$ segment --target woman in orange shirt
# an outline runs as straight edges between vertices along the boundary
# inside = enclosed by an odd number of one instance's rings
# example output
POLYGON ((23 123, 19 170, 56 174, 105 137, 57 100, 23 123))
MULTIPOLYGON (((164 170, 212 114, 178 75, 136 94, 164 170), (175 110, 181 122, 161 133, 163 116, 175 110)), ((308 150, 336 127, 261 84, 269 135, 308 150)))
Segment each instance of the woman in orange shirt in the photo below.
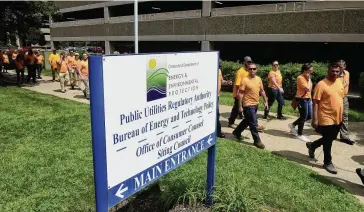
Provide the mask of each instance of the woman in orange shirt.
POLYGON ((6 50, 3 55, 3 72, 6 73, 8 72, 9 62, 9 58, 8 54, 9 52, 10 51, 6 50))
POLYGON ((17 82, 18 86, 19 86, 24 83, 24 54, 20 53, 19 55, 18 53, 14 61, 15 62, 17 77, 17 82))
POLYGON ((32 79, 33 83, 36 83, 36 74, 35 61, 36 59, 34 54, 32 50, 30 49, 28 52, 28 53, 25 58, 28 71, 27 83, 28 81, 29 83, 31 78, 32 79))
POLYGON ((300 116, 296 121, 291 124, 289 124, 289 128, 291 129, 291 133, 297 137, 299 139, 306 142, 309 142, 309 139, 305 136, 303 134, 303 129, 305 121, 310 120, 312 117, 312 103, 311 98, 312 86, 311 75, 313 71, 313 67, 312 64, 308 63, 302 66, 301 70, 301 74, 297 78, 297 89, 295 98, 299 101, 298 109, 299 109, 300 116), (294 128, 298 125, 298 131, 294 128))
POLYGON ((269 72, 268 79, 269 80, 268 85, 268 106, 265 110, 263 119, 267 119, 268 118, 269 112, 270 107, 272 106, 275 100, 277 100, 278 104, 277 111, 277 118, 283 120, 287 119, 283 116, 282 111, 284 102, 283 95, 284 91, 282 85, 282 76, 279 67, 278 61, 274 61, 272 70, 269 72))
POLYGON ((44 61, 44 57, 41 55, 39 51, 37 51, 36 54, 36 66, 35 64, 37 75, 38 75, 38 79, 42 79, 41 75, 44 61))

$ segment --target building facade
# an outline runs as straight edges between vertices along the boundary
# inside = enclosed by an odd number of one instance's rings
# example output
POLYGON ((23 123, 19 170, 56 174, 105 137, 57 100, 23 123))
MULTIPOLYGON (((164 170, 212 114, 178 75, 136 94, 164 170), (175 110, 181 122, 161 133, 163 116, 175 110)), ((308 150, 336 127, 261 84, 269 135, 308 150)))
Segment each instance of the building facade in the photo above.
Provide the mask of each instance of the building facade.
MULTIPOLYGON (((222 42, 335 42, 364 43, 364 2, 358 1, 334 1, 278 2, 251 2, 199 1, 195 2, 187 1, 179 3, 173 1, 171 5, 167 2, 139 1, 139 41, 144 42, 158 42, 162 41, 177 42, 196 42, 201 50, 214 50, 215 43, 222 42)), ((58 41, 101 41, 105 43, 105 53, 112 53, 117 42, 132 42, 134 38, 134 30, 133 1, 60 1, 56 2, 63 16, 62 20, 51 20, 50 24, 51 44, 58 41)))

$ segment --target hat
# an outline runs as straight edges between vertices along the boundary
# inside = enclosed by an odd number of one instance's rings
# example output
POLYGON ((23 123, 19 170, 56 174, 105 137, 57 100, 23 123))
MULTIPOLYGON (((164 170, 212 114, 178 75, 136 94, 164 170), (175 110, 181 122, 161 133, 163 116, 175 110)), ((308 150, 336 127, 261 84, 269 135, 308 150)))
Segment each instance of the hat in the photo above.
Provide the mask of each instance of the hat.
POLYGON ((252 62, 252 60, 250 56, 246 56, 244 59, 244 62, 252 62))
POLYGON ((75 56, 79 56, 79 52, 78 54, 76 51, 75 56))

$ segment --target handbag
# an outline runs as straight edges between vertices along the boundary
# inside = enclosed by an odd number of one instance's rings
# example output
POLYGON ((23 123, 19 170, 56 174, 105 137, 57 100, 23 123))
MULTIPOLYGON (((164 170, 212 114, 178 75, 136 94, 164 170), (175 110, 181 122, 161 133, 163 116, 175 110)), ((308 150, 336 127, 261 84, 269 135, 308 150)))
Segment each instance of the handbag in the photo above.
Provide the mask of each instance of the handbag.
MULTIPOLYGON (((299 102, 299 100, 295 97, 294 97, 291 102, 291 107, 292 105, 293 110, 296 110, 298 106, 299 102)), ((307 90, 302 96, 301 98, 302 98, 307 94, 307 90)))

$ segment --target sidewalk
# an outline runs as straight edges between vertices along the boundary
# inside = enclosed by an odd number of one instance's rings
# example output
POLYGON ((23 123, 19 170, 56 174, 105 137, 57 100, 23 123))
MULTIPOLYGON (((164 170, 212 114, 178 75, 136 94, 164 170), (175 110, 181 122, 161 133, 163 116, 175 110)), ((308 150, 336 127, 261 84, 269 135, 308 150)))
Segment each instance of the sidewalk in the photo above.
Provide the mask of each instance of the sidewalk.
MULTIPOLYGON (((266 149, 275 154, 279 155, 296 162, 304 166, 313 170, 336 184, 341 186, 354 195, 364 204, 364 187, 361 182, 355 171, 356 168, 362 168, 364 164, 364 153, 363 149, 364 143, 364 122, 353 122, 349 125, 351 132, 351 138, 358 142, 352 146, 336 141, 333 142, 332 152, 333 162, 339 172, 336 176, 327 172, 322 168, 323 162, 323 155, 322 146, 315 151, 316 160, 308 158, 308 151, 303 141, 297 139, 292 135, 289 132, 288 124, 293 122, 297 117, 287 116, 287 120, 278 120, 273 117, 268 120, 269 121, 262 119, 263 115, 262 113, 258 112, 259 123, 264 125, 266 128, 263 133, 260 133, 262 141, 266 146, 266 149)), ((230 139, 235 139, 232 134, 233 129, 228 127, 228 120, 231 110, 231 106, 220 105, 220 121, 222 125, 222 131, 226 133, 226 137, 230 139)), ((312 142, 320 137, 307 123, 304 129, 304 133, 312 142)), ((253 141, 249 130, 245 130, 242 135, 247 138, 241 143, 246 143, 252 145, 253 141)), ((241 120, 236 120, 237 125, 241 120)))
MULTIPOLYGON (((297 117, 287 116, 288 120, 278 120, 273 117, 268 120, 262 120, 262 113, 258 113, 259 123, 266 127, 264 133, 260 133, 262 141, 266 146, 267 150, 293 161, 313 170, 334 183, 341 186, 354 195, 364 204, 364 188, 354 169, 363 167, 364 163, 364 122, 353 122, 349 124, 351 134, 351 138, 358 143, 352 146, 336 141, 333 143, 332 152, 333 162, 338 171, 338 175, 333 175, 327 172, 322 168, 323 156, 322 147, 315 151, 316 160, 308 158, 308 152, 304 142, 297 139, 289 133, 288 124, 293 122, 297 117)), ((30 90, 52 95, 67 99, 89 104, 89 101, 85 99, 81 90, 70 90, 66 93, 60 93, 60 82, 52 82, 50 77, 44 76, 42 80, 39 80, 39 84, 31 86, 24 86, 23 88, 30 90)), ((231 133, 234 130, 228 127, 228 118, 231 110, 231 106, 220 105, 220 111, 221 115, 220 119, 222 126, 222 131, 226 134, 226 138, 235 139, 231 133)), ((318 139, 319 135, 313 131, 309 124, 305 125, 304 133, 312 141, 318 139)), ((252 145, 251 135, 249 130, 245 130, 242 135, 247 138, 241 143, 252 145)), ((17 78, 13 73, 6 74, 4 75, 12 81, 17 78)), ((239 124, 239 119, 234 123, 239 124)))

